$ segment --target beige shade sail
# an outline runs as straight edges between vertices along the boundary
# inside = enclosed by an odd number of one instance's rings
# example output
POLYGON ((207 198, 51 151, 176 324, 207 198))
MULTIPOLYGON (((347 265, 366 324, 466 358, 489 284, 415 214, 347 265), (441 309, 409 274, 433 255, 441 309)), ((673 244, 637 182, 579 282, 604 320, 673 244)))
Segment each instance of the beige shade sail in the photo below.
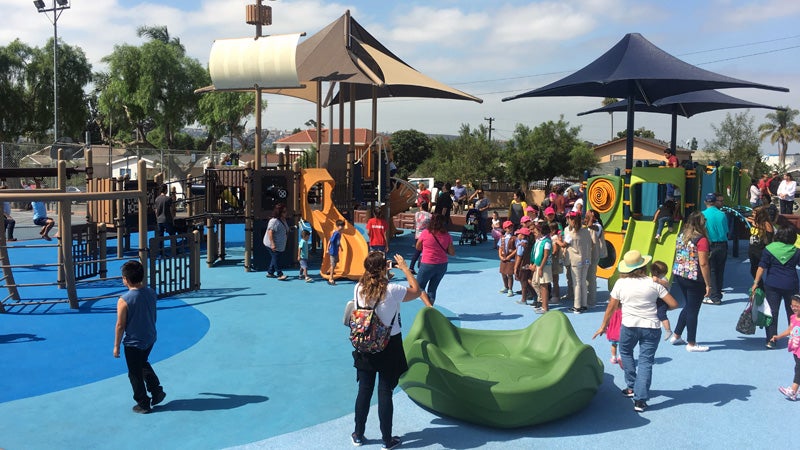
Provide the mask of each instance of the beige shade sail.
POLYGON ((226 39, 215 40, 212 46, 209 61, 209 71, 213 85, 212 90, 251 90, 256 86, 264 88, 301 88, 297 72, 296 55, 300 33, 291 34, 262 37, 258 39, 250 38, 226 39))
MULTIPOLYGON (((297 51, 298 78, 306 86, 300 89, 265 89, 263 92, 291 96, 313 102, 317 99, 317 81, 352 83, 356 85, 355 100, 373 98, 372 87, 377 87, 376 97, 417 97, 468 100, 482 103, 481 99, 448 86, 418 72, 395 55, 370 34, 354 19, 347 13, 300 44, 297 51)), ((345 89, 344 95, 349 97, 349 89, 345 89)), ((339 102, 337 97, 331 102, 339 102)))

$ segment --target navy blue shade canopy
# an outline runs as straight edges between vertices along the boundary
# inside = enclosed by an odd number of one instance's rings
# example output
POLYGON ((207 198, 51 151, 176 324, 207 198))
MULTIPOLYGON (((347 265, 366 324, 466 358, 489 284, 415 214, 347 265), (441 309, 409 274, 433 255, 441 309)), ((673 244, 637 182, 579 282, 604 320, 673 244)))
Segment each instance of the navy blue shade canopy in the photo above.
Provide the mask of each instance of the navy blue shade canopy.
MULTIPOLYGON (((676 114, 688 118, 700 113, 726 109, 760 108, 778 110, 783 108, 756 103, 741 99, 713 90, 705 90, 685 93, 660 99, 649 105, 641 101, 636 101, 634 107, 635 111, 668 114, 676 114)), ((621 100, 612 104, 592 110, 579 113, 578 116, 604 112, 610 113, 614 112, 627 111, 628 100, 621 100)))
MULTIPOLYGON (((741 99, 713 90, 705 90, 685 93, 660 99, 649 105, 641 101, 635 101, 634 106, 634 111, 641 112, 668 114, 672 115, 671 146, 674 152, 676 148, 677 122, 678 115, 688 118, 696 114, 717 110, 732 109, 759 108, 777 110, 782 110, 783 108, 756 103, 741 99)), ((614 112, 627 111, 628 100, 623 100, 592 110, 579 113, 578 116, 604 112, 610 113, 614 112)))
POLYGON ((628 102, 627 118, 626 169, 632 169, 633 156, 634 102, 639 101, 649 105, 660 99, 689 92, 725 88, 755 88, 787 92, 787 88, 760 84, 725 76, 696 67, 670 55, 654 45, 638 33, 628 33, 608 51, 588 65, 567 77, 540 88, 502 99, 506 101, 529 97, 577 96, 625 98, 628 102))

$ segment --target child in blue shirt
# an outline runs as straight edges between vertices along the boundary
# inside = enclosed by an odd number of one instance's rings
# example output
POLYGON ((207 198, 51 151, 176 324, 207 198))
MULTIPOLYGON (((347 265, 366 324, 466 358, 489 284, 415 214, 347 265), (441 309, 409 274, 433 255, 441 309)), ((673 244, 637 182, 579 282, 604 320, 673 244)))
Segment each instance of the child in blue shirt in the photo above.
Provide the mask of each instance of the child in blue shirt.
POLYGON ((299 279, 305 279, 306 283, 314 281, 308 274, 308 239, 310 235, 309 231, 305 230, 302 230, 301 235, 301 239, 298 246, 298 258, 300 265, 300 272, 299 279))
POLYGON ((341 233, 344 227, 344 220, 336 220, 336 229, 329 239, 328 250, 328 254, 330 262, 329 276, 328 285, 335 285, 334 272, 339 259, 339 253, 341 246, 340 244, 341 240, 341 233))

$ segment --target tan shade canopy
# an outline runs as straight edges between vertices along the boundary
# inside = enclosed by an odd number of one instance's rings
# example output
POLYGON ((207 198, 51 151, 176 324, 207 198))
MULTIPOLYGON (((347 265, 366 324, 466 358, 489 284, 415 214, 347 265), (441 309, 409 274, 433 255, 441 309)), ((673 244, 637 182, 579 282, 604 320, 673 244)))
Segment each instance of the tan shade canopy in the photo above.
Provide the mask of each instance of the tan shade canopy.
MULTIPOLYGON (((291 96, 314 102, 317 98, 317 81, 352 83, 356 85, 355 100, 368 99, 372 98, 372 87, 377 86, 377 97, 415 97, 469 100, 481 103, 480 99, 439 82, 417 71, 397 57, 370 34, 354 19, 347 13, 300 44, 297 51, 297 70, 299 78, 306 87, 299 89, 268 89, 263 92, 291 96)), ((343 94, 348 101, 349 90, 343 94)))
POLYGON ((212 46, 209 61, 209 72, 214 86, 202 90, 251 90, 256 86, 270 88, 278 88, 301 87, 298 79, 296 59, 297 44, 301 33, 263 37, 258 39, 248 38, 216 40, 212 46))

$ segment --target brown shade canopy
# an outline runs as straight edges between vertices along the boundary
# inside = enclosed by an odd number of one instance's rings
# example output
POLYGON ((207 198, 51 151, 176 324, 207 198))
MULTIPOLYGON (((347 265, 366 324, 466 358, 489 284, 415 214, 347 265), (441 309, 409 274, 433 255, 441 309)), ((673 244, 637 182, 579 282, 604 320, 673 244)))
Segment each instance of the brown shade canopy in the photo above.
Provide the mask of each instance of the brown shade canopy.
MULTIPOLYGON (((317 98, 317 81, 352 83, 356 85, 354 100, 369 99, 373 97, 373 86, 377 88, 376 97, 413 97, 469 100, 481 103, 481 99, 448 86, 417 71, 395 55, 364 29, 348 12, 297 46, 297 75, 305 87, 298 89, 265 89, 264 92, 290 96, 314 102, 317 98)), ((342 92, 345 100, 349 100, 349 92, 342 92)), ((338 102, 338 97, 331 101, 338 102)))

